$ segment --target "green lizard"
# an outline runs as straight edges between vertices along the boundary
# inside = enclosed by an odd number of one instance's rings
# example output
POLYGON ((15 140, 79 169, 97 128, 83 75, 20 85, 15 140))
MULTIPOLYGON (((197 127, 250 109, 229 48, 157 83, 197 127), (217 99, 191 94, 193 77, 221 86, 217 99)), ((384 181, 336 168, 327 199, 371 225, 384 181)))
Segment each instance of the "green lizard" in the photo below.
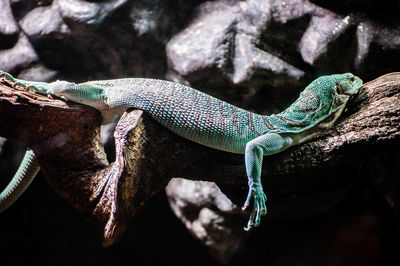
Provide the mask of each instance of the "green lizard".
MULTIPOLYGON (((95 108, 101 112, 104 124, 110 122, 121 115, 128 108, 135 108, 143 110, 158 122, 176 134, 197 143, 213 148, 233 153, 244 154, 249 190, 242 210, 246 210, 252 200, 254 205, 246 229, 248 230, 260 224, 261 216, 267 213, 266 203, 267 199, 261 183, 261 172, 263 156, 275 154, 318 135, 324 129, 331 127, 340 116, 350 98, 358 93, 362 85, 362 80, 350 73, 330 75, 320 77, 307 86, 296 101, 283 112, 269 116, 256 114, 237 107, 184 85, 167 81, 139 78, 93 81, 77 84, 65 81, 58 81, 50 83, 40 82, 33 82, 16 79, 6 72, 0 72, 0 78, 9 80, 20 86, 29 88, 40 93, 60 96, 68 100, 84 104, 95 108)), ((20 173, 13 178, 21 180, 33 178, 32 174, 25 176, 20 173)), ((19 195, 8 195, 12 197, 11 204, 19 195)), ((28 164, 24 159, 22 165, 28 164)), ((32 160, 33 152, 28 159, 32 160)), ((0 206, 4 200, 0 198, 0 206)), ((5 190, 11 190, 8 186, 5 190)))

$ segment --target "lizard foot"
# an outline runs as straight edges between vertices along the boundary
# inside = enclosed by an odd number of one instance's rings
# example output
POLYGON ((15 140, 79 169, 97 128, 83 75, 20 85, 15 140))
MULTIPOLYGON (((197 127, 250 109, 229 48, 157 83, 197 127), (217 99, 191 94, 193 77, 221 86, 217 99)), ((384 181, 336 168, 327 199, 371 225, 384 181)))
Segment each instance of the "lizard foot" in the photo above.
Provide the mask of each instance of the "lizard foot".
POLYGON ((21 82, 17 81, 11 86, 15 89, 19 89, 20 88, 24 89, 28 86, 27 85, 21 82))
POLYGON ((39 87, 34 85, 28 85, 27 84, 26 89, 34 93, 37 93, 43 95, 50 95, 49 90, 43 87, 39 87))
POLYGON ((266 205, 267 197, 263 191, 262 185, 253 183, 254 184, 249 185, 249 191, 244 205, 241 210, 245 210, 250 204, 251 199, 253 198, 254 204, 253 210, 252 210, 249 221, 248 222, 247 227, 244 228, 245 231, 248 231, 255 227, 259 226, 261 221, 261 216, 265 215, 267 213, 267 209, 266 205))
POLYGON ((15 82, 15 78, 10 74, 6 72, 0 70, 0 81, 4 81, 9 80, 7 81, 15 82))
POLYGON ((34 93, 38 93, 42 95, 49 95, 48 89, 41 87, 35 86, 37 85, 27 84, 20 81, 15 81, 13 85, 12 86, 13 88, 18 89, 20 88, 34 93))

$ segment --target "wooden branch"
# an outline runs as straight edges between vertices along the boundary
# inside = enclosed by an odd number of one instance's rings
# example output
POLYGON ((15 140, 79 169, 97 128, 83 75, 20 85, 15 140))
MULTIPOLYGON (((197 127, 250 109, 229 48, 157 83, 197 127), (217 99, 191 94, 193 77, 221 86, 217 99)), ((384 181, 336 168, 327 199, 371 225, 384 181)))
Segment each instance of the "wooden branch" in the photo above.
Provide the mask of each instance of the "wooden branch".
MULTIPOLYGON (((240 191, 226 193, 232 200, 241 204, 247 192, 247 181, 245 173, 243 156, 217 151, 196 144, 181 138, 168 131, 140 111, 136 110, 126 112, 118 123, 114 136, 116 147, 116 162, 107 164, 99 135, 100 116, 98 112, 89 107, 54 99, 19 90, 12 89, 9 84, 2 84, 0 88, 0 135, 26 144, 36 153, 44 175, 54 190, 67 200, 81 213, 104 226, 104 245, 110 245, 124 232, 127 223, 140 209, 147 199, 159 191, 174 177, 181 177, 189 179, 213 181, 220 185, 232 185, 240 191)), ((274 217, 303 217, 323 210, 331 206, 346 193, 355 176, 355 166, 359 165, 366 157, 393 143, 398 143, 400 132, 400 73, 393 73, 381 77, 365 85, 359 97, 349 105, 342 122, 316 139, 273 156, 264 157, 263 181, 266 192, 269 197, 269 216, 274 217)))

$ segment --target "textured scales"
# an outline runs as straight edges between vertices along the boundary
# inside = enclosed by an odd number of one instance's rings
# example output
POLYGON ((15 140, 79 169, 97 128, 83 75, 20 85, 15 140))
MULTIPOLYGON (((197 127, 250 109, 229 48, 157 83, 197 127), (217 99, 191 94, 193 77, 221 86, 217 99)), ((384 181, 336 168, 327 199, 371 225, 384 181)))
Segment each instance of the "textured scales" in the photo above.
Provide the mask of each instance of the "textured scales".
MULTIPOLYGON (((112 110, 124 110, 128 108, 133 107, 143 110, 164 126, 173 132, 183 137, 192 141, 212 148, 234 153, 243 154, 247 142, 262 134, 268 130, 267 121, 265 121, 262 115, 254 114, 184 85, 166 81, 147 79, 123 79, 118 80, 91 82, 83 84, 89 88, 98 87, 104 88, 105 93, 108 97, 107 102, 112 110)), ((109 117, 107 108, 103 117, 109 117)), ((96 104, 91 105, 96 108, 96 104)))
POLYGON ((16 173, 10 182, 4 190, 0 194, 0 213, 5 210, 14 203, 14 201, 20 197, 30 184, 38 172, 40 168, 38 163, 34 154, 31 150, 27 150, 23 159, 16 173))
POLYGON ((289 147, 303 142, 319 134, 321 130, 332 126, 339 117, 351 97, 357 94, 362 85, 362 80, 350 73, 332 75, 320 77, 307 86, 296 101, 288 108, 279 114, 267 116, 256 114, 237 107, 184 85, 167 81, 138 78, 94 81, 78 84, 62 81, 57 81, 52 83, 32 82, 15 79, 7 73, 3 72, 0 76, 16 82, 24 87, 30 87, 39 92, 54 94, 70 100, 94 107, 102 113, 104 123, 110 122, 121 115, 127 108, 135 108, 143 110, 161 124, 176 134, 192 141, 212 148, 234 153, 245 154, 246 173, 249 179, 249 191, 243 209, 247 208, 252 200, 254 204, 246 230, 259 225, 262 215, 267 213, 266 202, 267 198, 264 193, 261 183, 261 169, 263 156, 279 152, 289 147))

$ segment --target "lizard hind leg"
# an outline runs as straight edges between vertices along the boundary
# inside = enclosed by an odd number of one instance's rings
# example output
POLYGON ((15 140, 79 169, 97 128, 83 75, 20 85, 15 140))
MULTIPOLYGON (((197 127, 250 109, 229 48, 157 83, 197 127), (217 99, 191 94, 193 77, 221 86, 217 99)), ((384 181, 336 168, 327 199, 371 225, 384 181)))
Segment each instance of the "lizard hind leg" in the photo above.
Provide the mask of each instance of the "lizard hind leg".
POLYGON ((10 74, 4 71, 0 70, 0 81, 8 80, 12 82, 15 82, 15 78, 10 74))
POLYGON ((245 153, 245 161, 249 190, 246 200, 242 209, 245 210, 250 204, 252 199, 254 205, 246 228, 244 229, 247 231, 254 227, 259 225, 261 221, 261 216, 267 213, 266 203, 267 197, 264 192, 261 182, 261 174, 263 155, 270 155, 279 152, 288 147, 289 147, 292 142, 291 138, 286 136, 282 136, 276 133, 268 133, 258 137, 247 143, 245 153))
POLYGON ((0 82, 2 82, 7 81, 12 83, 12 87, 15 88, 19 88, 27 90, 32 92, 37 93, 44 95, 51 93, 51 92, 48 87, 49 83, 45 82, 35 81, 28 81, 20 79, 15 78, 10 74, 4 71, 0 70, 0 82))

